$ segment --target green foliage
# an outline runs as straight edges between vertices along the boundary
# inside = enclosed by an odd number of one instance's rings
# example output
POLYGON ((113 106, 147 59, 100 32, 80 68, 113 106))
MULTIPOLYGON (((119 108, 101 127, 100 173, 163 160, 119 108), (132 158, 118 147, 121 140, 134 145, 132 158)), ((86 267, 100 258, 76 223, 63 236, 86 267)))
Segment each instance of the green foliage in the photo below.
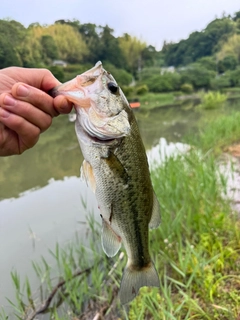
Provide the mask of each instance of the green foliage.
POLYGON ((198 64, 199 65, 206 69, 214 71, 216 71, 217 66, 217 62, 215 57, 213 56, 206 56, 201 58, 196 61, 198 64))
POLYGON ((224 176, 218 173, 217 165, 213 156, 204 156, 197 150, 192 149, 188 154, 172 157, 152 171, 153 184, 161 204, 162 216, 162 223, 159 229, 153 232, 151 236, 151 248, 155 255, 154 261, 158 260, 157 267, 160 273, 160 291, 156 289, 144 288, 140 290, 140 294, 130 305, 129 320, 160 319, 174 320, 187 319, 229 319, 234 320, 238 314, 240 303, 240 299, 236 299, 239 276, 239 266, 235 263, 238 256, 239 234, 235 218, 229 214, 231 210, 228 203, 221 198, 226 186, 226 181, 224 176), (230 298, 230 292, 234 292, 234 299, 230 298), (231 282, 231 291, 228 287, 231 282))
POLYGON ((141 110, 149 110, 158 107, 174 103, 174 95, 171 91, 171 93, 155 93, 149 92, 145 94, 138 97, 141 105, 141 110))
POLYGON ((63 68, 59 66, 53 66, 49 67, 49 69, 53 74, 60 82, 64 82, 65 81, 65 77, 63 68))
POLYGON ((23 25, 16 21, 12 20, 0 20, 0 68, 7 67, 13 65, 18 66, 22 66, 23 62, 21 58, 21 54, 22 44, 26 36, 26 31, 23 25))
POLYGON ((231 70, 230 72, 230 70, 226 72, 226 76, 228 76, 230 80, 231 86, 234 87, 239 87, 240 85, 240 66, 238 66, 235 70, 231 70))
POLYGON ((211 88, 215 90, 218 90, 223 88, 227 88, 231 86, 231 82, 230 78, 228 74, 222 74, 224 75, 220 75, 212 79, 211 80, 211 88))
POLYGON ((227 116, 222 116, 214 121, 209 123, 207 122, 202 130, 199 131, 199 134, 194 137, 189 138, 188 142, 196 146, 201 148, 205 152, 213 150, 215 154, 219 154, 225 147, 229 145, 239 141, 240 133, 240 125, 239 127, 240 119, 240 112, 234 112, 227 116))
POLYGON ((237 66, 238 62, 235 56, 233 55, 228 55, 224 57, 222 61, 221 59, 218 63, 218 71, 219 73, 223 73, 228 70, 234 70, 237 66))
POLYGON ((180 84, 181 80, 180 75, 177 73, 173 73, 167 72, 163 74, 154 75, 150 77, 144 81, 145 83, 148 87, 150 92, 168 92, 177 90, 180 88, 180 84))
POLYGON ((183 92, 188 94, 193 92, 193 88, 192 84, 186 83, 185 83, 181 85, 180 90, 183 92))
POLYGON ((122 51, 120 48, 120 44, 118 39, 113 36, 113 34, 114 30, 110 28, 106 25, 105 27, 101 27, 99 48, 97 48, 98 52, 98 56, 99 60, 103 61, 107 61, 115 66, 115 67, 120 68, 124 68, 127 63, 122 51))
POLYGON ((195 89, 206 88, 206 89, 210 88, 211 84, 211 78, 212 80, 215 76, 215 72, 211 70, 209 70, 196 63, 184 68, 180 68, 178 71, 181 77, 181 82, 183 83, 187 83, 192 84, 195 89))
POLYGON ((125 85, 121 86, 121 88, 123 92, 127 97, 131 95, 134 91, 134 87, 130 86, 123 86, 125 85))
POLYGON ((205 93, 203 94, 201 103, 200 107, 204 109, 212 109, 220 107, 226 100, 228 95, 220 93, 219 91, 214 92, 210 91, 211 92, 205 93))
POLYGON ((149 90, 147 85, 140 85, 142 86, 138 86, 136 89, 136 94, 138 95, 142 95, 146 94, 149 90))
POLYGON ((51 35, 43 35, 41 39, 41 44, 43 48, 43 51, 47 58, 52 59, 50 60, 58 59, 59 56, 58 49, 54 40, 51 35))
POLYGON ((132 75, 126 71, 127 70, 117 68, 116 66, 108 62, 105 62, 103 61, 104 68, 113 75, 113 76, 116 80, 120 86, 124 85, 126 86, 130 84, 132 80, 132 75))
POLYGON ((233 21, 229 18, 225 17, 221 19, 216 19, 210 23, 208 25, 202 32, 194 32, 190 35, 188 39, 182 40, 178 43, 170 44, 165 43, 163 50, 165 54, 165 61, 168 66, 173 65, 175 66, 186 65, 196 61, 202 57, 207 56, 213 55, 219 42, 227 39, 233 33, 235 29, 235 25, 233 21))

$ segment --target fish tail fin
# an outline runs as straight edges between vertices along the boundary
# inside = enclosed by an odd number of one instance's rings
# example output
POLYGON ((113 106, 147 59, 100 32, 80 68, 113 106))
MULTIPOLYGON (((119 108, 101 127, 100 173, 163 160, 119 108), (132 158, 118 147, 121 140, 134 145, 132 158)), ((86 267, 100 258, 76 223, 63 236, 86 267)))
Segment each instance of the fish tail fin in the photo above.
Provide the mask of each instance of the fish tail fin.
POLYGON ((135 298, 138 293, 139 289, 144 286, 153 286, 158 287, 160 286, 159 279, 157 272, 153 263, 151 262, 146 266, 139 270, 135 270, 137 269, 130 266, 132 265, 127 265, 122 278, 119 295, 120 297, 121 304, 125 304, 129 302, 135 298))

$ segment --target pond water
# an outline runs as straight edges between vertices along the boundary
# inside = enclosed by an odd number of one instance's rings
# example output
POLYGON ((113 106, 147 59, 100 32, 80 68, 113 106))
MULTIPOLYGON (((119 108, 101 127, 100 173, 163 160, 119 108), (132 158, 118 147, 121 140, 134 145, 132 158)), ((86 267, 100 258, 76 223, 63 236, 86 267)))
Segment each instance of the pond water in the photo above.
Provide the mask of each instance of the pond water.
MULTIPOLYGON (((23 280, 26 274, 34 281, 31 261, 38 261, 43 254, 47 261, 51 261, 49 249, 54 250, 57 241, 61 246, 74 239, 76 232, 81 236, 85 234, 84 222, 86 222, 86 216, 90 211, 97 212, 97 205, 94 197, 91 192, 79 178, 79 171, 83 158, 75 134, 74 123, 68 121, 68 116, 60 116, 54 120, 52 127, 42 135, 38 144, 32 149, 19 156, 0 158, 0 301, 0 307, 9 305, 5 297, 13 299, 13 287, 10 275, 11 271, 16 270, 23 280), (87 208, 83 203, 87 204, 87 208)), ((135 114, 137 118, 144 143, 148 154, 156 156, 156 149, 160 139, 166 145, 166 141, 170 143, 169 147, 174 148, 174 143, 180 143, 184 135, 190 132, 194 132, 205 118, 215 118, 218 114, 228 113, 233 108, 237 108, 240 104, 231 106, 227 105, 222 109, 201 112, 196 108, 186 105, 182 107, 159 108, 149 112, 136 111, 135 114)), ((100 219, 98 213, 95 219, 100 219)))

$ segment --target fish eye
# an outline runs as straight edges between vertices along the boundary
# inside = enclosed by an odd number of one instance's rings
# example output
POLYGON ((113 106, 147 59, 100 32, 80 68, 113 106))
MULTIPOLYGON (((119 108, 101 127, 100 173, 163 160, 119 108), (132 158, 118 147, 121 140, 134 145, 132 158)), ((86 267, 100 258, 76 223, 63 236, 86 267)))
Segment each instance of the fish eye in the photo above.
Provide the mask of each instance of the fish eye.
POLYGON ((109 90, 110 90, 111 93, 116 94, 118 93, 119 89, 118 85, 117 85, 113 82, 109 82, 107 85, 109 90))

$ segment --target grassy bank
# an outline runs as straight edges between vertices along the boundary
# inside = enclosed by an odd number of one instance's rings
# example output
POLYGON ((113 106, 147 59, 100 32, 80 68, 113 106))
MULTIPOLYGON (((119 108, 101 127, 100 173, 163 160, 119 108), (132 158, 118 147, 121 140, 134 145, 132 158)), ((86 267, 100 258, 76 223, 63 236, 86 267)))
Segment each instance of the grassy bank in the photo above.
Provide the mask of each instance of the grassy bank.
MULTIPOLYGON (((161 288, 142 288, 138 297, 125 310, 120 306, 117 294, 123 269, 126 263, 126 256, 119 255, 109 260, 104 254, 99 244, 100 234, 100 227, 95 224, 94 220, 90 218, 88 234, 90 246, 84 247, 79 239, 63 250, 58 247, 51 253, 55 260, 55 266, 50 266, 46 259, 33 264, 41 286, 37 292, 33 292, 28 280, 21 283, 16 273, 12 274, 16 290, 15 317, 29 319, 42 308, 42 303, 46 303, 53 294, 52 299, 44 312, 49 311, 53 319, 103 319, 126 319, 135 320, 156 319, 163 320, 201 319, 236 320, 240 314, 240 259, 239 255, 240 241, 239 222, 228 201, 223 196, 226 190, 226 177, 219 173, 216 157, 221 151, 223 147, 240 139, 239 121, 240 113, 236 112, 210 123, 192 140, 195 147, 188 154, 171 158, 152 172, 152 180, 161 205, 162 222, 159 228, 150 232, 150 250, 152 258, 155 262, 160 278, 161 288)), ((2 309, 0 319, 8 319, 2 309)))

